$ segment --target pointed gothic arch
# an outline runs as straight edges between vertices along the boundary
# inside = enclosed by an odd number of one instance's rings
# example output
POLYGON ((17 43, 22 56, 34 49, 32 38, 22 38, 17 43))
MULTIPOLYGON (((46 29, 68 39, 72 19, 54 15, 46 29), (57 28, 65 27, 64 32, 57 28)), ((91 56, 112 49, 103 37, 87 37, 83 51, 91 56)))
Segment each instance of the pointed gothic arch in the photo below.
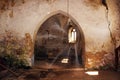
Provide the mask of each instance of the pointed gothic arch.
MULTIPOLYGON (((82 57, 82 64, 84 68, 85 66, 85 40, 83 32, 81 28, 81 27, 74 18, 70 15, 69 16, 69 17, 72 21, 76 27, 75 26, 76 30, 75 28, 76 32, 78 32, 77 38, 79 36, 80 39, 78 39, 79 44, 78 45, 78 49, 81 53, 82 57)), ((64 12, 60 10, 58 11, 56 11, 49 14, 41 21, 40 22, 36 28, 36 29, 34 33, 33 40, 34 46, 35 44, 35 40, 38 32, 41 27, 42 24, 50 18, 58 14, 61 14, 67 17, 68 17, 68 13, 64 12)), ((69 27, 66 27, 66 29, 69 29, 69 27)), ((72 29, 73 29, 73 28, 72 27, 72 29)), ((68 32, 68 31, 67 30, 67 32, 68 32)), ((33 52, 33 54, 34 54, 34 53, 33 52)), ((33 61, 34 61, 34 60, 33 59, 33 61)))

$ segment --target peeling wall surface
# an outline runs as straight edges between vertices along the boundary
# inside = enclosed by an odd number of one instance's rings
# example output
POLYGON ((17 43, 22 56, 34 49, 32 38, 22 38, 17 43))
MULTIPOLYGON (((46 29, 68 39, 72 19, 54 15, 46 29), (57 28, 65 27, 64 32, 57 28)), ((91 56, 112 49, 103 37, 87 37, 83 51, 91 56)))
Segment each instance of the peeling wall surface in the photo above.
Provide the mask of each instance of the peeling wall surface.
POLYGON ((2 34, 6 31, 4 30, 9 30, 17 32, 19 35, 19 37, 23 38, 27 32, 28 33, 32 36, 31 37, 33 42, 33 44, 38 30, 45 20, 46 20, 53 15, 60 12, 68 13, 80 26, 83 31, 84 36, 85 40, 85 66, 86 68, 90 68, 94 67, 97 68, 101 66, 107 65, 114 65, 114 51, 120 44, 120 11, 119 9, 120 5, 120 1, 118 0, 106 0, 106 3, 105 0, 64 0, 0 0, 0 34, 2 34), (69 1, 69 5, 68 7, 68 3, 69 1))

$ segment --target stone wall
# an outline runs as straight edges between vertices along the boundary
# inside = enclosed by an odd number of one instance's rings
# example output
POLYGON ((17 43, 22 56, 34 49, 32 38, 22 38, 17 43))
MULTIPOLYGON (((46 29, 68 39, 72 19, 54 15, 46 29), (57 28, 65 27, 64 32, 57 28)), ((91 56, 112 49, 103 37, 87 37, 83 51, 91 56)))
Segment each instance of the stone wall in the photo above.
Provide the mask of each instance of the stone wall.
MULTIPOLYGON (((18 37, 23 38, 26 33, 29 33, 32 39, 32 43, 31 41, 29 42, 34 44, 34 41, 38 30, 42 24, 46 20, 53 15, 60 12, 67 15, 68 7, 69 9, 69 13, 70 17, 78 23, 83 31, 85 39, 85 67, 88 68, 103 66, 107 64, 109 64, 113 66, 114 62, 114 49, 118 46, 120 45, 120 32, 119 13, 120 15, 119 6, 120 8, 119 1, 117 0, 106 0, 106 3, 105 0, 69 0, 69 8, 67 5, 67 0, 1 0, 0 3, 0 32, 1 34, 5 32, 5 30, 11 30, 16 32, 19 34, 18 37)), ((29 56, 30 58, 32 57, 30 56, 29 56)), ((32 49, 31 52, 33 51, 32 49)))

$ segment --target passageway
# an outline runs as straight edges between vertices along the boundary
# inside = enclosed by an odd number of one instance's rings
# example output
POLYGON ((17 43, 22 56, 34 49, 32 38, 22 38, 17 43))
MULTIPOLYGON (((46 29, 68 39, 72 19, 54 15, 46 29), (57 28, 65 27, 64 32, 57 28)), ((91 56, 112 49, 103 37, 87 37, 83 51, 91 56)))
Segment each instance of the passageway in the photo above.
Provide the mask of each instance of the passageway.
MULTIPOLYGON (((47 66, 49 68, 53 66, 65 67, 69 68, 67 67, 83 67, 83 55, 82 55, 84 52, 84 44, 83 33, 79 31, 79 26, 76 25, 73 20, 72 20, 66 16, 60 13, 57 14, 52 16, 45 21, 40 27, 37 33, 35 44, 34 50, 35 58, 35 65, 41 65, 47 64, 47 66), (48 66, 49 64, 51 66, 48 66)), ((44 66, 45 67, 46 65, 44 66)))

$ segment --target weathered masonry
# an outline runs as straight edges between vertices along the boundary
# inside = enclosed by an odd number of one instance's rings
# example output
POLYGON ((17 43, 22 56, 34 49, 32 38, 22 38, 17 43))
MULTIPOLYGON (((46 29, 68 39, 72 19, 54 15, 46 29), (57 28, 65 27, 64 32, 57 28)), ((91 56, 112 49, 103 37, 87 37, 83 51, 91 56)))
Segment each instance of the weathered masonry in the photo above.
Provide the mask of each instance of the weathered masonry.
MULTIPOLYGON (((8 34, 13 35, 21 41, 15 43, 20 45, 23 44, 26 48, 25 54, 26 54, 25 58, 29 63, 30 66, 34 65, 36 49, 35 50, 36 45, 34 44, 37 44, 37 46, 43 46, 48 49, 46 51, 49 57, 52 53, 55 57, 56 54, 64 49, 66 45, 70 47, 71 47, 71 55, 72 53, 72 49, 75 53, 75 49, 73 43, 75 42, 77 43, 77 47, 76 47, 78 55, 80 59, 80 61, 84 68, 97 68, 106 66, 110 66, 114 67, 116 58, 115 51, 120 45, 120 9, 119 11, 120 5, 120 1, 118 0, 66 0, 0 0, 0 42, 5 41, 4 39, 6 39, 6 41, 11 42, 7 39, 13 40, 8 34), (69 21, 72 26, 73 27, 68 27, 68 23, 69 21), (3 36, 7 34, 7 37, 3 36), (49 46, 52 45, 54 46, 49 46)), ((118 51, 117 60, 118 64, 120 64, 120 58, 119 53, 118 51)), ((67 53, 64 51, 69 49, 67 48, 63 51, 63 53, 67 53)), ((2 48, 0 51, 2 54, 2 48)))

